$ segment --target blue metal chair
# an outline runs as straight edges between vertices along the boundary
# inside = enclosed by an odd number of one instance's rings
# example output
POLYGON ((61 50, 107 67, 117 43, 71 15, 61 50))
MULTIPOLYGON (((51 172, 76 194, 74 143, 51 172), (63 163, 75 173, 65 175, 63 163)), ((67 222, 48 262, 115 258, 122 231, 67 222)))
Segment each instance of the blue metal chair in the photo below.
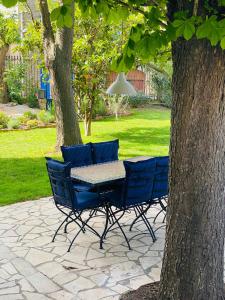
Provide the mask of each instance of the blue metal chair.
POLYGON ((146 225, 151 236, 154 242, 156 239, 153 230, 149 222, 141 210, 142 206, 148 204, 150 197, 151 199, 152 194, 156 164, 156 159, 152 158, 147 160, 136 162, 124 161, 124 165, 126 173, 126 177, 123 184, 115 190, 105 195, 108 200, 108 206, 106 209, 106 222, 105 229, 100 240, 100 247, 102 249, 103 241, 106 237, 106 235, 113 226, 117 224, 121 231, 128 245, 129 249, 131 249, 130 244, 121 225, 120 226, 119 220, 122 218, 126 211, 130 210, 132 208, 137 210, 140 214, 140 216, 146 225), (114 222, 108 227, 109 218, 114 222), (111 210, 113 205, 116 209, 116 211, 111 210), (118 218, 116 215, 121 212, 121 214, 118 218))
POLYGON ((118 140, 103 142, 95 143, 91 143, 93 159, 93 163, 97 164, 100 163, 104 163, 112 161, 118 160, 118 154, 119 144, 119 140, 117 139, 118 140))
MULTIPOLYGON (((166 213, 167 202, 169 186, 168 178, 169 168, 169 156, 164 156, 162 157, 155 157, 156 163, 156 167, 154 177, 154 181, 152 193, 151 198, 149 198, 149 202, 145 208, 142 207, 142 214, 146 215, 146 214, 151 206, 154 205, 159 204, 161 208, 160 210, 155 217, 153 221, 154 224, 157 218, 162 212, 166 213), (166 204, 163 203, 165 202, 166 204)), ((137 211, 135 211, 136 215, 135 219, 130 226, 130 230, 131 232, 132 228, 137 221, 140 220, 141 216, 137 211)), ((165 218, 165 217, 164 217, 163 222, 164 224, 165 218)))
POLYGON ((101 197, 97 193, 85 192, 79 192, 74 189, 73 183, 70 176, 71 163, 64 163, 51 159, 47 158, 46 164, 51 186, 54 200, 56 206, 59 211, 63 213, 66 217, 63 221, 58 228, 55 233, 52 241, 54 242, 56 236, 62 226, 65 225, 64 233, 69 223, 74 222, 81 228, 79 230, 71 242, 67 252, 69 252, 76 238, 81 232, 85 232, 86 228, 99 237, 101 237, 96 230, 91 227, 88 223, 90 219, 94 216, 96 210, 103 206, 103 201, 101 197), (81 218, 82 214, 85 210, 90 210, 89 217, 85 221, 81 218))
MULTIPOLYGON (((64 160, 64 162, 70 162, 72 168, 85 166, 93 164, 92 155, 92 150, 90 142, 89 144, 83 145, 65 146, 61 146, 62 155, 64 160)), ((92 186, 88 184, 82 183, 77 180, 73 179, 75 189, 79 191, 90 191, 92 190, 92 186)))

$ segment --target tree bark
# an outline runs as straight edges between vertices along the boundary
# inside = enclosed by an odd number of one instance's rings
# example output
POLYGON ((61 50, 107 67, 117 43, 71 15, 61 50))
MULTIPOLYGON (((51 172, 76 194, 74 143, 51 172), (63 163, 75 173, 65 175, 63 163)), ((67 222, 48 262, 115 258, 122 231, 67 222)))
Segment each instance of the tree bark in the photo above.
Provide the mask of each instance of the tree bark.
MULTIPOLYGON (((73 36, 73 32, 74 28, 58 28, 55 35, 54 35, 50 20, 50 16, 47 1, 45 0, 40 0, 40 7, 43 21, 44 31, 44 50, 46 67, 48 68, 51 80, 51 91, 55 106, 57 134, 57 139, 56 148, 58 148, 62 145, 69 145, 82 143, 78 120, 75 110, 75 105, 73 92, 72 88, 71 71, 73 36)), ((74 5, 73 1, 71 5, 73 16, 74 5)))
POLYGON ((9 49, 9 45, 5 44, 1 49, 0 47, 0 103, 8 103, 9 101, 7 93, 7 86, 5 82, 3 81, 4 77, 5 65, 6 56, 9 49))
POLYGON ((225 53, 218 47, 212 47, 208 41, 192 39, 188 42, 180 39, 172 44, 172 55, 174 67, 173 86, 172 131, 170 153, 171 164, 170 179, 170 191, 168 207, 166 242, 161 278, 159 300, 215 300, 224 299, 223 280, 224 258, 224 215, 225 165, 224 160, 225 154, 225 53))

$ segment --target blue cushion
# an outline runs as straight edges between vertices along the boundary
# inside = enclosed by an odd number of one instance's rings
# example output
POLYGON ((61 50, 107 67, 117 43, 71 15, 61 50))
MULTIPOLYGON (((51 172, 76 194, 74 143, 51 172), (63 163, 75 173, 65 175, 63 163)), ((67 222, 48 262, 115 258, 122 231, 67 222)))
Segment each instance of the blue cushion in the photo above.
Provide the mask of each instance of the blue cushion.
POLYGON ((80 167, 88 165, 93 164, 92 157, 92 153, 91 144, 87 144, 85 145, 64 146, 61 146, 62 155, 65 162, 71 162, 72 167, 80 167))
POLYGON ((100 163, 104 163, 112 161, 118 160, 118 154, 119 144, 119 140, 117 139, 118 140, 104 142, 96 143, 91 143, 92 147, 93 159, 93 161, 95 164, 100 163))
POLYGON ((47 158, 46 157, 47 162, 46 163, 50 181, 55 202, 61 205, 71 208, 73 205, 73 201, 74 199, 72 182, 70 178, 70 174, 71 164, 69 163, 64 163, 53 159, 47 158))
POLYGON ((97 193, 85 192, 75 192, 76 198, 74 205, 75 205, 76 209, 80 210, 96 208, 101 206, 102 202, 98 194, 97 193))
POLYGON ((84 183, 80 183, 80 182, 78 183, 74 183, 73 186, 76 191, 90 191, 92 188, 92 186, 84 183))
POLYGON ((153 188, 152 199, 160 198, 164 197, 168 195, 168 182, 169 162, 169 157, 167 156, 163 156, 165 157, 156 157, 156 170, 155 175, 153 188))
POLYGON ((153 158, 147 160, 135 162, 128 161, 124 161, 124 164, 126 172, 126 177, 123 186, 116 189, 112 192, 107 195, 110 200, 111 204, 119 208, 124 208, 142 204, 148 203, 150 198, 151 198, 153 186, 154 176, 156 165, 156 160, 153 158))

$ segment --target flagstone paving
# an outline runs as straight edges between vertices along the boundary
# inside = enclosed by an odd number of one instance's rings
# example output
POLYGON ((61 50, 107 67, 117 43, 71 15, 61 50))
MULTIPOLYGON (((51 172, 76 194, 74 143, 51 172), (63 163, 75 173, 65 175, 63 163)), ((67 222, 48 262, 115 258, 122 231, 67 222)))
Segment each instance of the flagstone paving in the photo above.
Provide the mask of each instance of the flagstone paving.
MULTIPOLYGON (((113 300, 119 299, 121 294, 147 283, 159 280, 164 244, 165 227, 160 229, 156 232, 157 240, 154 244, 149 235, 142 234, 146 229, 141 222, 136 225, 131 233, 126 226, 125 228, 128 238, 140 233, 131 240, 132 251, 128 250, 120 231, 116 229, 109 233, 103 250, 99 250, 99 242, 97 237, 88 232, 79 236, 69 254, 67 251, 70 241, 73 237, 77 228, 71 224, 67 235, 61 232, 56 238, 55 243, 51 242, 52 237, 62 217, 50 198, 43 198, 39 200, 20 203, 8 206, 0 207, 0 300, 15 300, 19 299, 36 300, 54 299, 59 300, 94 300, 98 299, 113 300)), ((98 216, 93 219, 92 224, 97 231, 102 232, 104 224, 104 217, 98 216)), ((131 220, 131 214, 127 214, 122 223, 129 224, 131 220)), ((157 208, 152 208, 149 217, 154 217, 158 211, 157 208)), ((162 225, 159 217, 154 229, 162 225)))

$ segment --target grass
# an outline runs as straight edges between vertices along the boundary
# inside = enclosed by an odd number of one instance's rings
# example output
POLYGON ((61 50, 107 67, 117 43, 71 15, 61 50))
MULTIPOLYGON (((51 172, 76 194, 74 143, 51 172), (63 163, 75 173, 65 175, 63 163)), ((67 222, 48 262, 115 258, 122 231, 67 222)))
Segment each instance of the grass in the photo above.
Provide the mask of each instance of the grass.
MULTIPOLYGON (((61 157, 60 153, 56 153, 54 149, 56 133, 54 128, 47 128, 43 129, 35 129, 27 131, 18 131, 0 132, 0 205, 4 205, 31 199, 36 199, 40 197, 50 195, 51 193, 46 171, 44 156, 61 157)), ((83 142, 109 140, 119 138, 120 142, 120 149, 119 154, 121 159, 142 155, 149 155, 153 156, 162 155, 167 155, 168 151, 170 122, 170 110, 163 108, 156 107, 148 109, 135 110, 132 115, 120 118, 117 122, 114 118, 108 118, 93 122, 92 129, 93 133, 91 137, 83 137, 83 142)), ((83 124, 81 124, 81 129, 83 134, 83 124)))

